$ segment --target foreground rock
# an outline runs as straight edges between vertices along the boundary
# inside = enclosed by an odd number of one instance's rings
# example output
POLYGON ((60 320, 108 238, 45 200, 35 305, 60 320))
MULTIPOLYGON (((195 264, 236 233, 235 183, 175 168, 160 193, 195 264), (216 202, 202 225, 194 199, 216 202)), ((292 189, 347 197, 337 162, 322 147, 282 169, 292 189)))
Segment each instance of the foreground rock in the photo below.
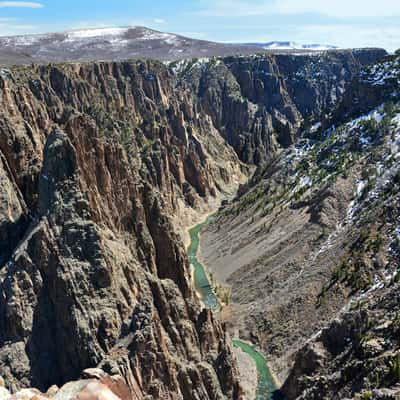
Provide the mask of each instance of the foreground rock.
POLYGON ((0 395, 2 399, 15 400, 44 400, 48 399, 61 400, 138 400, 143 399, 139 392, 133 393, 123 378, 119 375, 110 376, 100 369, 88 369, 83 372, 83 379, 81 380, 67 383, 60 388, 52 386, 45 394, 36 389, 24 389, 12 394, 8 390, 1 388, 0 395))

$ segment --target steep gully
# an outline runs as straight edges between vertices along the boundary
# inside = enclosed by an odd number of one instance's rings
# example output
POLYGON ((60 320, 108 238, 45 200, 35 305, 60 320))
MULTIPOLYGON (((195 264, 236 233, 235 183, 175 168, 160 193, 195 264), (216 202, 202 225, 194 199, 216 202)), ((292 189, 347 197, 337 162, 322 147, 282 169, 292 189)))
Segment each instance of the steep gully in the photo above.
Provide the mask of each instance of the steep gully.
MULTIPOLYGON (((212 220, 213 215, 201 223, 190 229, 189 233, 191 242, 188 248, 188 254, 189 260, 193 268, 193 282, 197 293, 206 307, 218 312, 221 307, 220 303, 214 292, 204 267, 197 258, 197 254, 200 243, 200 231, 212 220)), ((273 394, 277 389, 268 368, 267 363, 263 356, 251 345, 238 339, 233 339, 233 345, 239 348, 251 357, 257 368, 258 377, 257 400, 267 400, 272 399, 273 394)))

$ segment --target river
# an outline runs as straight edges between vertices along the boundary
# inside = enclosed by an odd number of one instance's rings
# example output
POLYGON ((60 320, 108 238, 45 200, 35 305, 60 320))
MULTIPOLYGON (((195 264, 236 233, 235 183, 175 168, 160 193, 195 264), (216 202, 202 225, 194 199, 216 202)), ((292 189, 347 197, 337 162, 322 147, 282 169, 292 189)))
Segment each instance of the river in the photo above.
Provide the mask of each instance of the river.
MULTIPOLYGON (((197 292, 205 306, 215 311, 219 311, 221 307, 220 303, 214 293, 211 285, 204 268, 197 257, 200 241, 200 232, 211 220, 214 216, 210 216, 205 221, 194 227, 189 232, 191 241, 188 250, 189 261, 194 269, 194 284, 197 292)), ((233 340, 233 345, 239 348, 246 353, 252 358, 256 365, 258 373, 258 382, 256 400, 273 400, 273 394, 276 390, 272 377, 270 373, 265 359, 254 347, 249 344, 238 339, 233 340)))

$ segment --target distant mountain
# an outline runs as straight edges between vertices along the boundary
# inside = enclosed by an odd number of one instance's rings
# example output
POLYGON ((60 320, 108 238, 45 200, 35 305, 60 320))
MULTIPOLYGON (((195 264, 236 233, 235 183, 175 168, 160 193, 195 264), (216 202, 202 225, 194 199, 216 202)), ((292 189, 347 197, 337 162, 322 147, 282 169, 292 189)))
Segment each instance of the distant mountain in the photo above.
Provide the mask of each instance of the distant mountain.
POLYGON ((146 58, 151 58, 161 60, 172 60, 199 57, 223 56, 237 54, 250 54, 260 51, 259 47, 246 45, 233 45, 194 39, 174 34, 160 32, 144 27, 119 27, 113 28, 88 29, 46 34, 16 36, 10 37, 0 37, 0 64, 7 65, 15 64, 73 61, 110 60, 116 60, 146 58))
POLYGON ((256 43, 244 43, 248 46, 253 46, 260 47, 267 50, 304 50, 319 51, 339 49, 337 46, 320 44, 300 44, 296 42, 290 41, 271 41, 273 42, 260 43, 254 42, 256 43))
POLYGON ((88 29, 44 34, 0 37, 0 64, 4 65, 38 63, 78 61, 110 60, 145 59, 156 59, 164 61, 170 61, 182 59, 212 57, 212 56, 245 55, 253 54, 262 51, 306 51, 335 49, 335 46, 309 45, 300 45, 293 42, 245 43, 220 43, 190 38, 175 34, 156 31, 145 27, 135 26, 137 27, 123 27, 88 29))

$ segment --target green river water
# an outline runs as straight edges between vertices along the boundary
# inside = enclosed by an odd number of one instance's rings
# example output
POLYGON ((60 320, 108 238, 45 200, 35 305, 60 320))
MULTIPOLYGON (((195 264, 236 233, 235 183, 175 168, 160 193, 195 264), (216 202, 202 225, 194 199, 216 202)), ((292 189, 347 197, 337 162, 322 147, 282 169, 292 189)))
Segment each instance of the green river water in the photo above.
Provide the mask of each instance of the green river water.
MULTIPOLYGON (((207 307, 217 312, 220 308, 220 304, 214 293, 206 273, 203 267, 197 258, 197 256, 200 240, 200 230, 212 220, 213 216, 211 216, 202 223, 196 226, 189 231, 191 241, 188 250, 188 254, 189 260, 194 269, 194 284, 196 290, 206 307, 207 307)), ((234 340, 233 345, 240 348, 252 358, 256 365, 258 373, 258 383, 256 400, 272 400, 276 388, 270 373, 266 362, 262 355, 250 345, 239 340, 234 340)))

